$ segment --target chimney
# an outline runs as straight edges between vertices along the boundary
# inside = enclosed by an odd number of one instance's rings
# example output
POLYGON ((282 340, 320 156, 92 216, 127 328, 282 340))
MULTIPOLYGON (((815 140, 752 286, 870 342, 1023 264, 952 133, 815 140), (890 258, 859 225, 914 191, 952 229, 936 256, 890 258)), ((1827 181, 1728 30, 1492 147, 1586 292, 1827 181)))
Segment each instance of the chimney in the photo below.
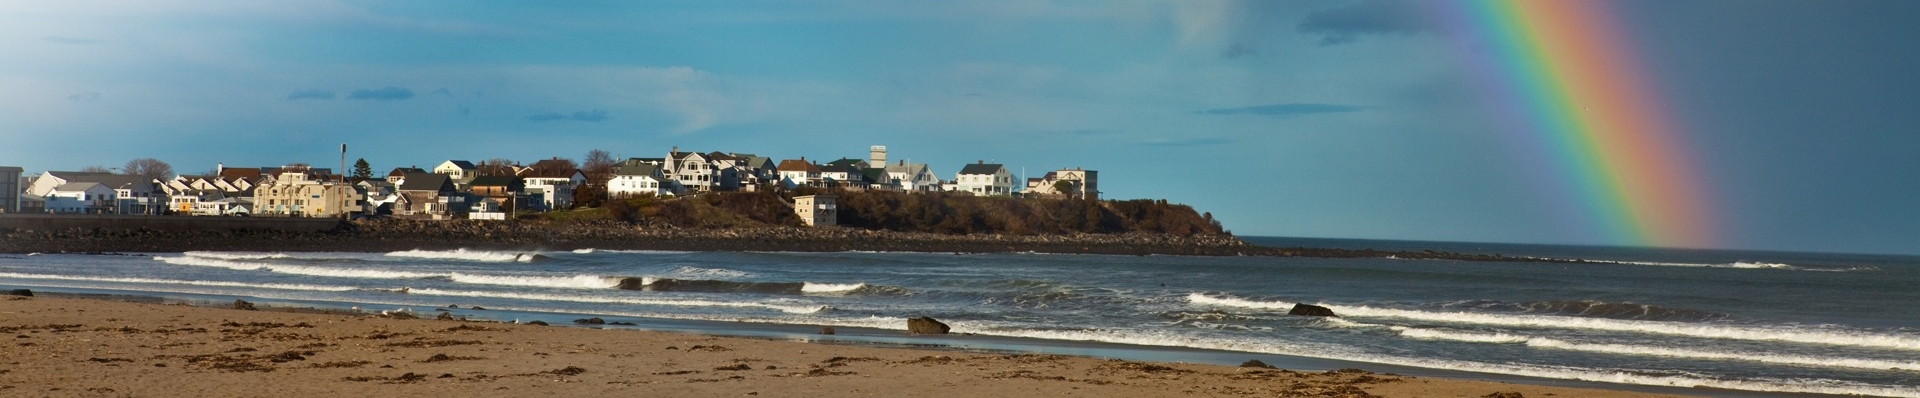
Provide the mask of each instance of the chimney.
POLYGON ((977 164, 984 164, 984 160, 977 160, 977 164))
POLYGON ((224 164, 222 163, 217 163, 216 167, 216 171, 215 176, 219 176, 224 174, 224 164))
POLYGON ((902 166, 904 166, 904 159, 900 160, 899 160, 898 164, 902 166))

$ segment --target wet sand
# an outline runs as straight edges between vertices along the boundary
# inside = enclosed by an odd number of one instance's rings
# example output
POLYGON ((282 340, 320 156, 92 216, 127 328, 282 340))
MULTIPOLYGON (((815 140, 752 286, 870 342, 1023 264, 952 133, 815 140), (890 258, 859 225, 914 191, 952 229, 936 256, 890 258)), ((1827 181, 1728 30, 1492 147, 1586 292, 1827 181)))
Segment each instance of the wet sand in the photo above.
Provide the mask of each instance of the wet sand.
POLYGON ((785 397, 898 396, 1021 397, 1056 396, 1130 397, 1239 396, 1294 397, 1647 397, 1649 393, 1399 376, 1354 370, 1319 372, 1193 364, 1139 362, 1050 355, 1023 355, 814 343, 657 332, 345 314, 274 308, 250 310, 90 299, 0 296, 0 396, 40 397, 479 396, 568 396, 785 397))

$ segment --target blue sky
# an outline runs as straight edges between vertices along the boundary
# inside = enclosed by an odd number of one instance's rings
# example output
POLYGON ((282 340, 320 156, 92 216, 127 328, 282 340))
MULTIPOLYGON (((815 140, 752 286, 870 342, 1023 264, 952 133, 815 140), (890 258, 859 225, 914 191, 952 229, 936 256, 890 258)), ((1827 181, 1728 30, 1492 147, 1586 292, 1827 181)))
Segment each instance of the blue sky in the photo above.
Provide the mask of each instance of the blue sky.
MULTIPOLYGON (((623 156, 658 156, 671 147, 825 159, 863 156, 868 145, 888 145, 894 158, 928 163, 948 178, 963 164, 986 159, 1035 175, 1064 166, 1099 170, 1110 198, 1163 198, 1212 212, 1240 235, 1592 244, 1613 244, 1568 206, 1560 184, 1542 183, 1528 149, 1504 139, 1447 38, 1422 28, 1415 6, 1383 1, 1130 1, 520 2, 160 1, 0 2, 0 163, 36 171, 119 165, 135 157, 157 157, 188 173, 225 165, 335 164, 340 142, 381 170, 451 159, 578 157, 596 147, 623 156)), ((1750 1, 1625 1, 1617 7, 1695 149, 1726 248, 1920 254, 1920 45, 1920 1, 1750 1)))

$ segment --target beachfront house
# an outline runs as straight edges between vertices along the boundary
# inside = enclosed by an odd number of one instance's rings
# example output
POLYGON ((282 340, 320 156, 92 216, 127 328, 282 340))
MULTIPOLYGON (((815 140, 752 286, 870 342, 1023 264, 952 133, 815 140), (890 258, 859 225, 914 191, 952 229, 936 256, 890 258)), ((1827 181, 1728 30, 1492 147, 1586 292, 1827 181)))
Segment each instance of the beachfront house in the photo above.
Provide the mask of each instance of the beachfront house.
POLYGON ((679 185, 691 193, 712 191, 717 185, 715 168, 706 155, 696 152, 679 152, 675 146, 665 159, 664 171, 668 177, 675 179, 679 185))
POLYGON ((967 164, 957 173, 956 178, 948 188, 952 191, 967 192, 977 196, 1008 196, 1012 194, 1012 177, 1010 173, 1002 164, 987 164, 980 161, 975 164, 967 164))
POLYGON ((53 192, 62 186, 74 183, 97 183, 109 190, 110 194, 104 205, 89 206, 82 212, 100 214, 146 214, 155 215, 163 213, 166 208, 166 196, 159 182, 143 176, 93 172, 47 171, 35 180, 26 190, 27 194, 48 199, 48 210, 52 212, 56 208, 71 210, 73 204, 65 201, 85 189, 77 186, 65 190, 61 199, 56 199, 53 192))
POLYGON ((794 210, 796 214, 807 226, 816 227, 832 226, 837 225, 837 212, 836 197, 832 195, 810 195, 794 197, 794 210))
POLYGON ((271 183, 260 185, 254 189, 254 204, 253 215, 258 216, 324 218, 339 217, 362 211, 365 195, 354 185, 340 182, 328 175, 310 172, 305 168, 298 166, 282 167, 271 183))
POLYGON ((449 175, 436 173, 407 174, 397 187, 398 197, 393 204, 393 213, 396 217, 419 219, 444 220, 454 219, 465 212, 467 207, 466 195, 459 194, 449 175))
POLYGON ((929 192, 941 190, 941 181, 927 164, 914 163, 910 164, 902 160, 894 164, 887 165, 885 169, 893 181, 902 191, 911 192, 929 192))
POLYGON ((464 190, 473 179, 479 176, 478 167, 469 161, 461 160, 447 160, 433 169, 432 172, 449 176, 456 189, 464 190))
POLYGON ((819 188, 824 187, 823 178, 823 170, 818 166, 807 161, 803 157, 799 159, 790 159, 782 160, 777 167, 779 185, 786 189, 793 189, 801 187, 810 187, 819 188))
POLYGON ((672 196, 677 194, 677 180, 667 177, 658 165, 643 163, 638 163, 616 167, 614 173, 607 186, 608 196, 614 198, 624 198, 648 196, 672 196))
POLYGON ((1065 168, 1049 172, 1041 178, 1030 178, 1026 185, 1025 194, 1035 196, 1079 198, 1094 200, 1099 200, 1100 196, 1097 181, 1097 171, 1074 168, 1065 168))

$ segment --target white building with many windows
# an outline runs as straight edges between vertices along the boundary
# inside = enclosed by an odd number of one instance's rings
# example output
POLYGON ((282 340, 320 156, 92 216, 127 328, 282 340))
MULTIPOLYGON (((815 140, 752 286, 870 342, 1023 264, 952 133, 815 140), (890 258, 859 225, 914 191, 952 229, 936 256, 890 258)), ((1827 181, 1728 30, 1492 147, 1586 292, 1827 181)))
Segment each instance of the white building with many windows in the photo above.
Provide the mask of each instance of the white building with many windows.
POLYGON ((947 191, 969 192, 976 196, 1008 196, 1012 195, 1013 177, 1003 165, 979 163, 965 165, 957 174, 956 179, 947 187, 947 191))

